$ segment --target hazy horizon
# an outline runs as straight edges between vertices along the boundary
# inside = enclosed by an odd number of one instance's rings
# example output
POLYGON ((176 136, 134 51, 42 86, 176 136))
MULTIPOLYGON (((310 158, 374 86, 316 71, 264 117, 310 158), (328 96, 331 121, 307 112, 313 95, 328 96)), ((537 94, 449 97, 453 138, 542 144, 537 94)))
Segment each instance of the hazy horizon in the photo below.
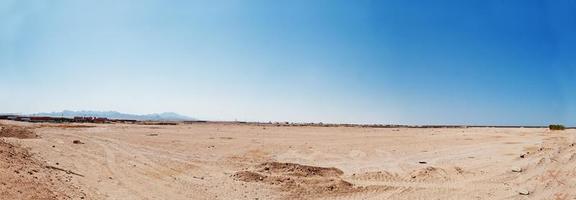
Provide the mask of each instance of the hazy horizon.
MULTIPOLYGON (((157 115, 161 116, 166 114, 171 115, 178 115, 178 119, 174 118, 170 120, 179 121, 206 121, 205 119, 200 119, 174 112, 148 113, 127 113, 110 110, 106 111, 86 110, 65 110, 61 111, 48 112, 28 113, 0 113, 0 115, 13 115, 32 116, 69 117, 85 116, 96 117, 104 117, 112 119, 135 119, 132 117, 111 117, 105 115, 111 113, 116 114, 127 115, 131 115, 139 117, 153 116, 157 115), (61 115, 61 113, 81 113, 79 114, 69 114, 61 115), (99 113, 97 114, 90 114, 92 113, 99 113)), ((410 123, 404 124, 382 123, 358 123, 336 122, 312 121, 260 121, 242 121, 235 119, 233 120, 207 120, 207 121, 218 122, 232 122, 239 121, 237 122, 272 123, 315 123, 338 124, 347 124, 370 125, 396 125, 405 126, 403 125, 412 126, 444 126, 442 125, 451 126, 540 126, 545 127, 552 124, 533 124, 529 125, 515 124, 465 124, 461 123, 457 124, 422 124, 410 123)), ((162 121, 162 119, 136 119, 139 120, 158 120, 162 121)), ((570 126, 567 128, 574 128, 576 127, 570 126)))
POLYGON ((564 0, 557 1, 519 0, 506 1, 490 0, 459 1, 447 0, 430 2, 421 0, 361 1, 328 0, 308 1, 169 1, 149 0, 120 2, 108 0, 93 2, 65 0, 46 1, 36 0, 9 0, 0 2, 0 92, 0 113, 32 113, 76 110, 115 111, 134 114, 173 112, 204 120, 274 121, 377 124, 441 124, 544 125, 555 123, 576 126, 576 15, 576 1, 564 0))

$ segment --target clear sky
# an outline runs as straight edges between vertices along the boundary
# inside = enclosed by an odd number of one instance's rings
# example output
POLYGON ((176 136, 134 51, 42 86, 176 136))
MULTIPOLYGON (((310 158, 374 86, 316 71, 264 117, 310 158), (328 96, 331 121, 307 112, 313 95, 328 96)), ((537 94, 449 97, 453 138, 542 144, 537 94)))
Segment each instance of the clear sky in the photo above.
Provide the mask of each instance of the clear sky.
POLYGON ((576 124, 576 0, 570 0, 344 0, 207 0, 203 1, 151 0, 107 0, 89 1, 67 0, 1 0, 0 8, 0 112, 28 113, 65 110, 113 110, 137 114, 170 111, 208 120, 225 120, 429 124, 496 124, 542 125, 552 123, 576 124))

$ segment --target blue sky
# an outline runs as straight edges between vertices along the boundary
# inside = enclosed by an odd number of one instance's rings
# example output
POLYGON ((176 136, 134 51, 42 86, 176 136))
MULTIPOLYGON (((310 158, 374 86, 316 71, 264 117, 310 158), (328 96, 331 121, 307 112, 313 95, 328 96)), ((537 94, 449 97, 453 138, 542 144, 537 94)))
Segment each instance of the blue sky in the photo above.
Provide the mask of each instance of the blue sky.
POLYGON ((87 1, 65 0, 2 0, 0 7, 0 112, 28 113, 63 110, 113 110, 132 113, 146 113, 172 111, 203 119, 218 120, 375 123, 427 124, 504 124, 538 125, 553 123, 576 125, 576 13, 576 0, 545 1, 541 0, 441 0, 437 1, 417 0, 280 0, 276 1, 256 0, 191 1, 161 0, 118 1, 114 0, 87 1))

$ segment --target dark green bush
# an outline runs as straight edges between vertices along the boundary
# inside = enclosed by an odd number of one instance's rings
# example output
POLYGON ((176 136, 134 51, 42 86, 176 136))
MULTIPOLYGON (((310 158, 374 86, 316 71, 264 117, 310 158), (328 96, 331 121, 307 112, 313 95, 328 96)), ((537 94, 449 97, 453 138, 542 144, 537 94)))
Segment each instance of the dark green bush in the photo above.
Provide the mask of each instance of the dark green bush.
POLYGON ((565 130, 565 126, 557 124, 552 124, 554 125, 549 125, 549 129, 552 130, 565 130))

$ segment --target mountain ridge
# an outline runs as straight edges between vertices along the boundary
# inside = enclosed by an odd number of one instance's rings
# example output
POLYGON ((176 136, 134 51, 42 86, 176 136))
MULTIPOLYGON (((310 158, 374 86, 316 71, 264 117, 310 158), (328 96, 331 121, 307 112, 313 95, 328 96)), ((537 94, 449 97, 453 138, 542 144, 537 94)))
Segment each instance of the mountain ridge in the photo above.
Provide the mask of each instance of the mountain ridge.
POLYGON ((140 115, 134 114, 123 113, 116 111, 77 111, 65 110, 60 112, 52 112, 36 113, 31 115, 41 116, 62 117, 99 117, 113 119, 139 120, 142 121, 179 121, 196 120, 190 117, 171 112, 156 113, 140 115))

